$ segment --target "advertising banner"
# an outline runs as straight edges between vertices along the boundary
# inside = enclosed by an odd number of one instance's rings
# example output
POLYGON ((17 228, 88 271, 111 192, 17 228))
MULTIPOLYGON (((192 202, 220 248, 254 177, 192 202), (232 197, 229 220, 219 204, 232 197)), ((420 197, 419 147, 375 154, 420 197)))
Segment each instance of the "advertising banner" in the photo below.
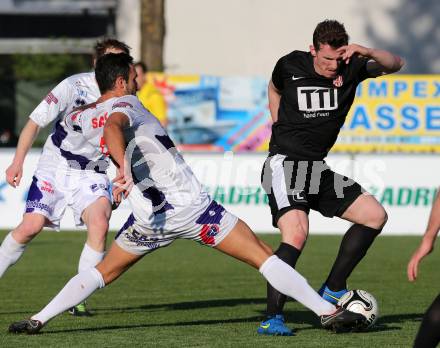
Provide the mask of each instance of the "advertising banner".
POLYGON ((440 152, 440 75, 390 75, 379 78, 366 80, 358 87, 356 98, 333 151, 370 152, 440 152))
MULTIPOLYGON (((257 77, 220 77, 201 75, 182 75, 150 74, 150 81, 163 93, 167 103, 167 126, 171 137, 184 151, 199 150, 208 151, 267 152, 272 123, 267 103, 267 80, 257 77)), ((358 86, 355 101, 349 113, 332 152, 369 153, 383 152, 388 153, 425 153, 440 152, 440 75, 390 75, 373 79, 368 79, 358 86)))
MULTIPOLYGON (((361 185, 376 196, 388 212, 389 219, 383 234, 422 234, 425 229, 431 206, 439 185, 440 162, 438 155, 359 155, 353 156, 336 154, 328 157, 327 162, 333 170, 351 177, 358 181, 361 185)), ((266 195, 260 184, 260 174, 266 155, 261 153, 247 154, 227 153, 207 153, 203 154, 187 153, 183 155, 199 180, 216 200, 245 221, 257 232, 276 232, 271 223, 271 217, 266 195)), ((23 177, 20 186, 15 189, 6 184, 4 173, 13 156, 13 150, 1 150, 0 158, 0 229, 12 229, 21 221, 25 199, 32 177, 33 172, 38 162, 39 151, 32 151, 26 158, 23 177)), ((344 233, 351 224, 341 219, 328 219, 315 212, 310 213, 310 233, 344 233)), ((118 230, 124 223, 130 213, 129 205, 125 202, 113 213, 110 223, 111 230, 118 230)), ((61 223, 61 228, 67 230, 75 229, 72 213, 68 207, 65 216, 61 223)), ((114 177, 114 171, 110 170, 110 177, 114 177)))

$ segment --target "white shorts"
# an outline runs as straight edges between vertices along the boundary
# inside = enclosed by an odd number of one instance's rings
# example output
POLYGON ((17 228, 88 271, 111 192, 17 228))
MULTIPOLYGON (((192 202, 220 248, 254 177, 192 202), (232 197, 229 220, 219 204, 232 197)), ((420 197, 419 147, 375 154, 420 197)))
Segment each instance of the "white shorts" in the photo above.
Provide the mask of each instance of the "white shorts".
POLYGON ((154 217, 149 225, 141 221, 131 214, 128 219, 115 238, 116 243, 123 249, 131 254, 140 255, 144 255, 153 251, 159 248, 167 246, 177 239, 187 239, 195 241, 208 246, 214 247, 220 243, 231 231, 237 223, 238 218, 226 210, 224 207, 213 200, 209 200, 208 204, 201 208, 201 213, 196 215, 194 218, 182 225, 181 223, 173 224, 173 217, 169 218, 166 224, 162 225, 158 228, 154 223, 154 217))
POLYGON ((51 222, 45 226, 59 230, 60 222, 65 212, 66 207, 69 206, 73 211, 75 223, 78 227, 84 225, 81 216, 85 209, 99 198, 104 196, 111 202, 110 183, 108 178, 105 174, 101 174, 89 171, 83 171, 77 170, 62 174, 53 170, 38 169, 34 174, 32 183, 30 187, 26 201, 25 213, 37 213, 46 217, 51 222))

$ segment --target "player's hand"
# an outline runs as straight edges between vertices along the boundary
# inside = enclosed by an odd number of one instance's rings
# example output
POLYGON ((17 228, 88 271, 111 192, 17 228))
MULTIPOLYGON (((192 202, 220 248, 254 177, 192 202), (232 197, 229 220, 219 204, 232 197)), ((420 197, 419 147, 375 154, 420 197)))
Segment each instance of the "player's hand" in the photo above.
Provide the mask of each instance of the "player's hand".
POLYGON ((123 199, 127 198, 133 186, 133 182, 132 177, 123 173, 119 173, 112 181, 113 185, 112 193, 113 197, 113 200, 116 205, 119 205, 123 199))
POLYGON ((368 57, 369 55, 370 49, 356 44, 348 44, 350 45, 343 46, 339 48, 335 51, 342 54, 342 60, 347 64, 349 64, 350 60, 351 57, 355 54, 359 54, 359 55, 368 57))
POLYGON ((15 188, 19 186, 22 177, 23 171, 23 165, 19 164, 12 163, 6 170, 6 180, 8 184, 15 188))
POLYGON ((416 251, 415 251, 410 260, 407 267, 407 272, 408 280, 412 282, 416 280, 418 273, 418 266, 422 259, 430 253, 432 252, 433 248, 433 242, 424 238, 416 251))

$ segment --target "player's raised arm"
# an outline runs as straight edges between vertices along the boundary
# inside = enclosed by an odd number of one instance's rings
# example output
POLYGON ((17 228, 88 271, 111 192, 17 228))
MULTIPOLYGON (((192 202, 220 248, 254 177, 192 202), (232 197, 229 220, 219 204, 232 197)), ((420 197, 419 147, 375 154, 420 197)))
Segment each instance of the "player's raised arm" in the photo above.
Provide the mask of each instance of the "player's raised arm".
POLYGON ((419 246, 412 256, 408 264, 407 269, 407 273, 409 281, 415 281, 417 277, 418 273, 418 266, 422 259, 426 256, 432 251, 438 234, 440 230, 440 191, 439 191, 434 202, 430 215, 427 228, 425 233, 419 246))
POLYGON ((398 71, 402 68, 404 64, 404 60, 399 56, 395 55, 388 51, 374 48, 369 48, 356 44, 345 45, 336 50, 343 53, 342 58, 348 65, 351 57, 356 53, 371 60, 367 64, 367 70, 371 76, 378 76, 393 73, 398 71))

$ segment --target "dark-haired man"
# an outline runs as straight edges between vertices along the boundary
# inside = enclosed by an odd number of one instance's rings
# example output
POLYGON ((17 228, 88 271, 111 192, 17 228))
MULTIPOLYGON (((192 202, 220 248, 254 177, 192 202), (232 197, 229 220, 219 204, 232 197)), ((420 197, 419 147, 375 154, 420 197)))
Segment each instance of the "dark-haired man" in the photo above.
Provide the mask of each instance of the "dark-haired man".
POLYGON ((227 211, 211 198, 192 172, 157 119, 146 109, 134 95, 136 88, 136 74, 129 56, 122 54, 116 55, 108 54, 98 61, 95 71, 102 95, 98 101, 66 116, 66 123, 99 150, 102 129, 93 128, 90 119, 99 115, 108 115, 104 130, 104 137, 110 156, 122 174, 116 181, 120 186, 113 191, 114 201, 120 201, 122 191, 128 194, 127 185, 132 187, 128 197, 132 212, 127 221, 118 233, 107 255, 96 267, 86 270, 73 277, 50 303, 38 313, 27 319, 13 323, 9 326, 9 332, 35 334, 49 321, 69 307, 83 301, 94 292, 115 280, 144 256, 156 250, 169 245, 177 239, 189 239, 214 248, 254 267, 277 289, 295 298, 319 316, 323 327, 337 330, 351 328, 364 324, 365 320, 361 315, 337 308, 320 297, 300 274, 272 253, 271 249, 255 236, 245 223, 227 211))
MULTIPOLYGON (((364 256, 375 238, 381 231, 387 219, 385 210, 372 195, 366 194, 360 185, 352 180, 334 172, 328 167, 324 160, 335 141, 353 102, 357 85, 368 78, 396 72, 404 65, 402 59, 386 51, 348 43, 348 36, 343 25, 335 20, 326 20, 316 25, 310 52, 294 51, 279 59, 274 69, 268 89, 269 107, 273 123, 269 157, 265 162, 262 174, 262 184, 268 195, 274 226, 280 228, 282 241, 275 254, 291 266, 295 266, 306 241, 309 228, 308 214, 311 208, 328 217, 338 217, 354 223, 343 238, 337 258, 320 292, 324 299, 334 303, 347 291, 346 281, 354 268, 364 256)), ((278 335, 292 335, 292 331, 284 324, 283 309, 286 297, 268 285, 267 319, 258 328, 259 334, 278 335)))
MULTIPOLYGON (((6 181, 13 187, 19 186, 22 175, 24 159, 41 127, 45 127, 55 120, 54 127, 45 144, 26 199, 26 206, 22 222, 6 236, 0 248, 0 278, 7 269, 18 261, 24 251, 27 244, 45 227, 58 228, 67 206, 73 210, 76 225, 81 226, 85 224, 88 232, 87 239, 81 254, 78 267, 79 271, 93 267, 103 259, 108 223, 111 213, 111 197, 109 193, 109 181, 105 173, 105 169, 95 165, 87 156, 87 151, 81 148, 82 144, 75 133, 68 130, 62 118, 74 108, 96 101, 101 95, 93 71, 70 76, 57 85, 45 98, 30 115, 29 120, 21 132, 13 162, 6 170, 6 181)), ((96 43, 94 50, 94 61, 107 53, 129 53, 129 46, 115 39, 105 39, 96 43)), ((70 311, 72 314, 80 316, 90 315, 83 303, 70 311)))

